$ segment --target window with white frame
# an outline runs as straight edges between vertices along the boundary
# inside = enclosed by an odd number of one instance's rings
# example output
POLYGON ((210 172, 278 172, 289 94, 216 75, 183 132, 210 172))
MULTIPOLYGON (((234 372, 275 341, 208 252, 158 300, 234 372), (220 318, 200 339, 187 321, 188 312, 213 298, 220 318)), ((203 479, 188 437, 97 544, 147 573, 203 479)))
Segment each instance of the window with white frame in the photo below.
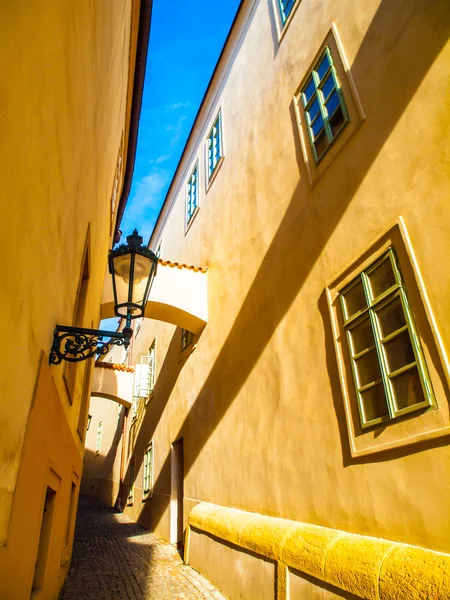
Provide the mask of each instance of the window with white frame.
POLYGON ((145 451, 144 456, 143 486, 143 497, 144 499, 152 494, 153 488, 153 442, 151 442, 145 451))
POLYGON ((97 426, 96 441, 95 451, 95 455, 99 455, 101 449, 102 431, 102 421, 100 421, 97 426))
POLYGON ((198 194, 198 177, 199 167, 197 162, 189 178, 187 183, 186 194, 186 226, 188 225, 194 216, 197 210, 199 205, 198 194))
POLYGON ((222 126, 222 119, 221 112, 220 110, 207 137, 207 156, 208 176, 208 180, 210 180, 218 165, 220 160, 223 156, 222 126))
POLYGON ((140 398, 148 398, 151 394, 153 390, 155 382, 155 357, 156 341, 153 341, 152 345, 150 346, 148 355, 140 358, 140 364, 135 365, 133 404, 133 418, 137 415, 138 406, 140 398))

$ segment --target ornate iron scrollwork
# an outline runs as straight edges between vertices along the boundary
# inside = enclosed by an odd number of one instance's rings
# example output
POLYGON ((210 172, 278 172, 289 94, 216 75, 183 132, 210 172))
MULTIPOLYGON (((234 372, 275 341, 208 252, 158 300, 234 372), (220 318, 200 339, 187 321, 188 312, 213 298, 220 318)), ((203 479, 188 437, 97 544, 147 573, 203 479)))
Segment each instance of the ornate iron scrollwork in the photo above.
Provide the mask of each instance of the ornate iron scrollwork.
POLYGON ((53 342, 49 358, 49 364, 58 365, 64 360, 70 362, 79 362, 91 358, 106 354, 112 345, 128 347, 132 332, 129 328, 126 332, 112 332, 100 330, 60 326, 55 326, 53 342), (105 342, 102 338, 106 338, 105 342))

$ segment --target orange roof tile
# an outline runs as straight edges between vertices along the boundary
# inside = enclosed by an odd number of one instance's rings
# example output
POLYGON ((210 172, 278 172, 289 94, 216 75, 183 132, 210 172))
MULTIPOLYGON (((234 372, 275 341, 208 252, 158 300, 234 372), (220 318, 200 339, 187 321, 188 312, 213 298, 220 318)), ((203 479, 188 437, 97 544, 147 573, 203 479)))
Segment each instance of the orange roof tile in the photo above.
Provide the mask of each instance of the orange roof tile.
POLYGON ((119 371, 129 372, 134 373, 134 367, 129 366, 121 364, 107 362, 101 361, 96 361, 95 363, 95 367, 103 368, 107 369, 111 369, 119 371))
POLYGON ((195 272, 199 272, 206 273, 208 269, 207 267, 202 267, 190 266, 185 264, 181 264, 177 262, 166 261, 160 258, 157 262, 163 266, 168 266, 172 268, 185 269, 191 270, 195 272))

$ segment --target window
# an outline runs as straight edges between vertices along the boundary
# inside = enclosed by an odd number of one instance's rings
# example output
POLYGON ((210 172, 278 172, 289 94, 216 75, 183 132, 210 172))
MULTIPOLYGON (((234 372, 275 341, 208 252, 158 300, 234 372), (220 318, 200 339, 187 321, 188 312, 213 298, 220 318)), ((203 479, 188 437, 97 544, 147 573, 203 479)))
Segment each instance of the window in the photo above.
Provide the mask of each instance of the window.
POLYGON ((129 465, 128 488, 128 492, 127 505, 132 505, 134 500, 134 494, 135 472, 135 460, 134 458, 130 461, 129 465))
POLYGON ((297 0, 278 0, 281 19, 283 24, 284 24, 289 16, 296 1, 297 0))
POLYGON ((143 498, 150 496, 152 492, 153 486, 153 443, 151 442, 144 454, 144 461, 143 484, 143 498))
POLYGON ((182 329, 181 334, 181 351, 185 350, 192 342, 193 340, 193 333, 185 329, 182 329))
POLYGON ((198 208, 198 162, 195 166, 187 183, 186 202, 186 227, 190 223, 194 216, 198 208))
POLYGON ((135 365, 134 385, 133 404, 132 414, 133 418, 137 415, 137 411, 140 398, 148 398, 153 391, 155 383, 155 351, 156 341, 153 342, 149 349, 149 355, 141 357, 140 364, 135 365))
POLYGON ((362 428, 393 419, 416 410, 430 406, 432 402, 432 389, 406 293, 394 252, 391 247, 381 258, 364 270, 339 293, 354 381, 362 428))
POLYGON ((97 426, 96 442, 95 451, 95 456, 99 455, 101 449, 102 431, 102 422, 100 421, 97 426))
POLYGON ((222 129, 221 112, 220 110, 207 137, 207 151, 208 173, 208 180, 210 180, 218 165, 220 160, 223 156, 222 139, 222 129))
POLYGON ((306 123, 315 161, 319 161, 349 121, 349 117, 338 78, 336 72, 329 47, 326 46, 300 93, 301 101, 306 119, 306 123))

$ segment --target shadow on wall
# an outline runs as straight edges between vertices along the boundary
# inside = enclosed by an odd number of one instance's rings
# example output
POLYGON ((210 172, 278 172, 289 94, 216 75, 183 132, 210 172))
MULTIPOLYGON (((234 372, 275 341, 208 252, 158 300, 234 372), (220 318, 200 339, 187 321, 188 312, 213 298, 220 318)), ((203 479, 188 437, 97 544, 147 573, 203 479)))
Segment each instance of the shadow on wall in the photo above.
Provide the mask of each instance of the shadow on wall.
MULTIPOLYGON (((348 144, 345 151, 336 156, 332 168, 323 174, 312 192, 309 187, 301 152, 297 144, 299 166, 302 175, 285 214, 244 301, 232 328, 196 400, 174 438, 187 438, 185 458, 185 476, 249 376, 277 327, 291 306, 366 175, 446 41, 450 30, 450 12, 445 2, 425 3, 421 0, 412 0, 408 5, 402 0, 382 0, 352 65, 352 70, 356 81, 370 77, 372 95, 362 98, 368 118, 348 144), (390 82, 396 93, 390 96, 388 108, 383 92, 390 82), (347 176, 338 180, 331 178, 332 169, 343 169, 347 176), (386 108, 382 119, 378 117, 382 106, 386 108), (201 414, 208 415, 208 419, 198 419, 201 414), (413 65, 413 69, 406 69, 404 65, 413 65), (189 436, 190 427, 196 434, 189 436), (386 35, 380 40, 382 30, 386 35)), ((387 460, 443 443, 438 441, 355 460, 350 457, 344 412, 325 298, 323 294, 317 300, 324 324, 324 338, 316 342, 326 345, 328 373, 333 386, 333 398, 342 445, 343 464, 387 460)), ((181 368, 173 354, 179 350, 175 333, 155 388, 155 398, 147 411, 136 439, 136 474, 141 467, 144 446, 151 437, 158 424, 181 368), (163 388, 165 397, 159 395, 163 388)), ((155 491, 170 489, 170 453, 154 486, 155 491)), ((157 506, 152 499, 150 523, 154 528, 170 501, 168 497, 157 506)), ((141 515, 146 515, 150 510, 150 502, 143 507, 141 515)), ((293 122, 293 135, 297 140, 297 125, 293 122)))
POLYGON ((101 454, 97 455, 90 448, 85 450, 82 479, 81 480, 80 493, 93 497, 94 496, 103 502, 112 506, 116 506, 120 492, 120 481, 119 483, 120 469, 116 482, 114 479, 114 466, 119 448, 121 449, 126 408, 122 407, 120 417, 117 421, 116 431, 114 433, 113 441, 106 455, 101 454))
MULTIPOLYGON (((138 474, 141 468, 145 449, 152 438, 157 428, 185 361, 180 361, 180 329, 177 328, 171 340, 156 382, 153 395, 148 405, 139 412, 137 420, 132 427, 136 429, 133 437, 130 429, 130 443, 134 440, 132 447, 134 448, 135 466, 134 473, 138 474)), ((143 503, 139 521, 153 529, 158 525, 169 504, 169 498, 166 491, 171 489, 171 475, 170 452, 164 461, 158 477, 153 486, 154 494, 152 498, 143 503)), ((124 487, 122 499, 126 503, 129 475, 129 467, 124 476, 124 487)))

